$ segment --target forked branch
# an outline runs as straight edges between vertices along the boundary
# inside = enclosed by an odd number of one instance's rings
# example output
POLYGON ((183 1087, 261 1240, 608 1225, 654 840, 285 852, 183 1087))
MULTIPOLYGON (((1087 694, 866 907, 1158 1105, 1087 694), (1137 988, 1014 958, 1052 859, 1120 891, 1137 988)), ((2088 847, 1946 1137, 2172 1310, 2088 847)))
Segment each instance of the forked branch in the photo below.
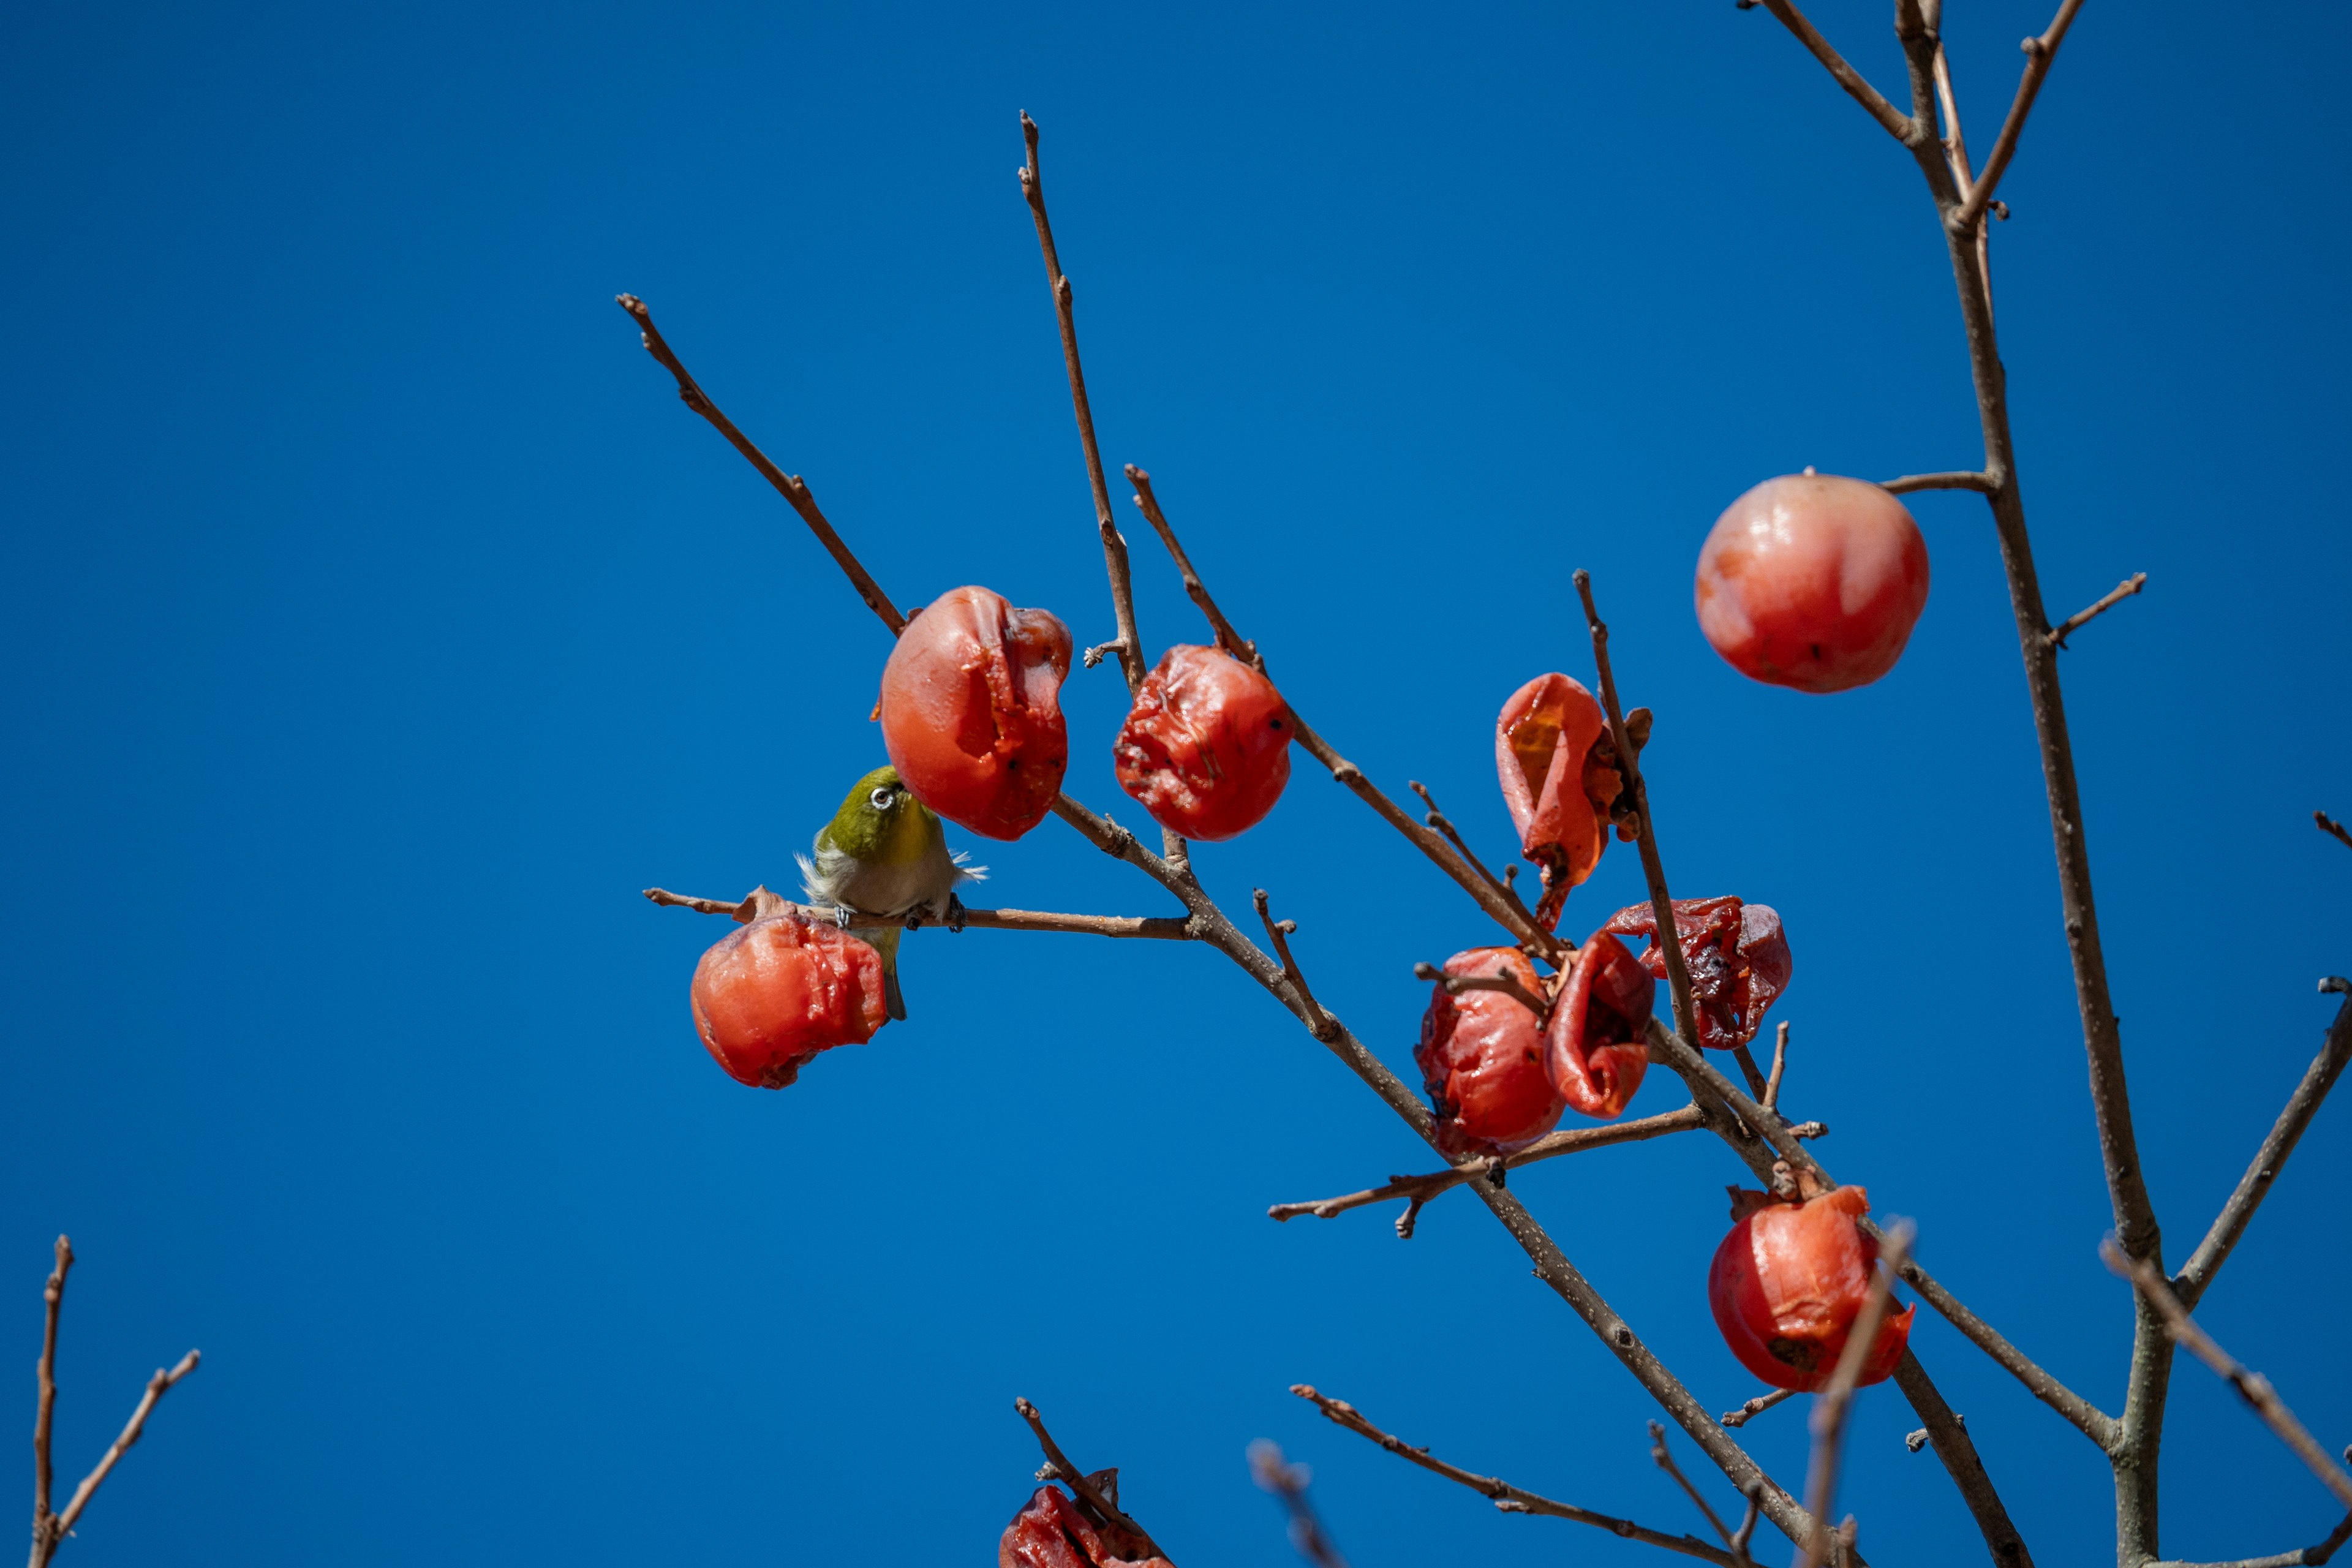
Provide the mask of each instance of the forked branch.
POLYGON ((1979 179, 1951 222, 1957 231, 1966 233, 1980 222, 2011 161, 2042 81, 2050 68, 2083 0, 2063 0, 2045 33, 2024 40, 2021 47, 2028 58, 2014 100, 1979 179))
POLYGON ((1066 1485, 1097 1514, 1131 1533, 1150 1555, 1167 1560, 1167 1554, 1140 1525, 1118 1509, 1115 1501, 1096 1485, 1091 1476, 1070 1461, 1048 1431, 1037 1408, 1024 1397, 1016 1397, 1015 1408, 1034 1434, 1046 1462, 1039 1473, 1039 1479, 1057 1480, 1066 1485))

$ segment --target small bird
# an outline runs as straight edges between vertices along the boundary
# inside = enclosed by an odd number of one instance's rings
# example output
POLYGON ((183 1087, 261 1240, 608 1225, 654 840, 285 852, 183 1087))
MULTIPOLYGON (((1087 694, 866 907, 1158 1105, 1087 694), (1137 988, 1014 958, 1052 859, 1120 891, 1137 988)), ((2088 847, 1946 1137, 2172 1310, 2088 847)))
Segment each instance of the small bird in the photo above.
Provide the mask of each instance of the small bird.
POLYGON ((813 901, 835 905, 836 922, 876 947, 884 959, 886 1000, 890 1018, 903 1021, 907 1014, 898 978, 897 952, 906 919, 917 914, 954 925, 961 907, 952 890, 961 882, 984 879, 986 868, 966 866, 963 852, 949 853, 940 818, 907 789, 895 767, 886 765, 865 774, 850 791, 829 825, 814 839, 814 856, 797 856, 806 896, 813 901))

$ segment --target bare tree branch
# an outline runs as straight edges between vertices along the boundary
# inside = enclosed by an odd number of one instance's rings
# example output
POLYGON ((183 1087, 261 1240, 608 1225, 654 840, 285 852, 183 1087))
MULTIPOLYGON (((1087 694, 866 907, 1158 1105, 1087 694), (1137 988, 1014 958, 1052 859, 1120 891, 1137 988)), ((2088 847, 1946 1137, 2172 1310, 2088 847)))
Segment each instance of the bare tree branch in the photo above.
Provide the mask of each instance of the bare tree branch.
POLYGON ((1665 1428, 1654 1418, 1646 1424, 1652 1441, 1651 1452, 1654 1463, 1678 1483, 1738 1562, 1746 1558, 1744 1543, 1735 1540, 1732 1530, 1726 1525, 1702 1494, 1674 1461, 1665 1440, 1665 1428))
MULTIPOLYGON (((1958 199, 1965 201, 1973 189, 1974 180, 1947 54, 1939 37, 1935 47, 1932 68, 1938 106, 1947 130, 1942 143, 1958 199)), ((1975 240, 1979 273, 1983 276, 1987 313, 1990 318, 1993 308, 1989 256, 1990 225, 1978 225, 1975 240)), ((1988 209, 2005 218, 2008 209, 1996 202, 1988 209)))
POLYGON ((2171 1338, 2233 1385, 2241 1396, 2347 1509, 2352 1509, 2352 1473, 2332 1459, 2280 1399, 2266 1378, 2241 1365, 2198 1326, 2168 1287, 2160 1272, 2147 1260, 2128 1258, 2111 1237, 2102 1243, 2101 1256, 2112 1270, 2131 1281, 2139 1294, 2159 1313, 2171 1338))
POLYGON ((1767 1110, 1776 1109, 1785 1072, 1790 1036, 1790 1024, 1784 1018, 1777 1026, 1774 1054, 1760 1103, 1767 1110))
POLYGON ((1263 1438, 1249 1445, 1248 1458, 1254 1479, 1260 1488, 1280 1499, 1289 1515, 1288 1534, 1299 1555, 1318 1568, 1347 1568, 1347 1564, 1326 1531, 1308 1497, 1310 1473, 1305 1466, 1288 1464, 1279 1446, 1263 1438))
POLYGON ((1836 1495, 1848 1415, 1863 1364, 1875 1342, 1891 1301, 1892 1286, 1909 1250, 1915 1229, 1906 1221, 1885 1229, 1879 1259, 1864 1303, 1850 1328, 1848 1337, 1830 1381, 1816 1398, 1810 1421, 1814 1441, 1807 1488, 1807 1506, 1815 1521, 1812 1533, 1799 1544, 1798 1568, 1810 1568, 1832 1557, 1832 1542, 1827 1521, 1836 1495))
POLYGON ((1483 880, 1489 889, 1533 928, 1537 925, 1535 912, 1527 907, 1509 881, 1496 878, 1471 849, 1458 829, 1439 809, 1431 792, 1419 782, 1408 780, 1409 786, 1427 806, 1426 824, 1440 832, 1461 858, 1483 880))
POLYGON ((1047 1462, 1038 1479, 1058 1480, 1066 1485, 1099 1516, 1131 1532, 1150 1555, 1173 1562, 1136 1521, 1119 1510, 1116 1503, 1096 1485, 1091 1476, 1070 1461, 1049 1433, 1037 1408, 1024 1397, 1016 1397, 1015 1408, 1034 1432, 1047 1462))
POLYGON ((1776 1389, 1748 1399, 1738 1410, 1723 1414, 1719 1418, 1721 1424, 1727 1428, 1736 1428, 1744 1426, 1762 1413, 1793 1397, 1794 1390, 1776 1389))
POLYGON ((1297 931, 1296 921, 1286 920, 1277 922, 1271 917, 1269 895, 1263 889, 1254 889, 1254 903, 1282 967, 1283 974, 1297 994, 1305 1009, 1307 1027, 1319 1039, 1327 1039, 1333 1026, 1329 1016, 1315 1000, 1288 945, 1287 938, 1297 931))
POLYGON ((42 1568, 47 1558, 42 1542, 57 1539, 51 1505, 53 1479, 52 1447, 53 1415, 57 1394, 56 1362, 62 1299, 68 1276, 75 1258, 68 1237, 60 1234, 54 1245, 55 1265, 44 1289, 45 1318, 43 1346, 37 1371, 37 1396, 35 1438, 36 1489, 33 1526, 35 1546, 32 1568, 42 1568))
POLYGON ((2352 1058, 2352 1001, 2345 1003, 2325 1037, 2323 1045, 2208 1233, 2172 1285, 2184 1309, 2193 1310, 2241 1237, 2322 1102, 2352 1058))
POLYGON ((1895 1381, 1925 1425, 1917 1436, 1931 1443, 1975 1519, 1994 1563, 2004 1568, 2032 1568, 2032 1559, 1992 1484, 1962 1421, 1949 1408, 1913 1352, 1907 1348, 1894 1374, 1895 1381))
POLYGON ((1966 489, 1990 494, 1998 487, 1991 475, 1975 471, 1954 471, 1905 476, 1881 483, 1881 488, 1895 494, 1937 489, 1966 489))
POLYGON ((617 302, 639 323, 646 350, 675 376, 682 402, 711 424, 788 500, 847 576, 862 598, 896 637, 902 631, 907 620, 850 552, 816 504, 811 492, 797 476, 786 475, 738 428, 699 386, 655 327, 648 307, 638 298, 625 293, 617 296, 617 302))
POLYGON ((1496 1478, 1481 1476, 1433 1457, 1426 1448, 1411 1446, 1373 1426, 1349 1403, 1324 1395, 1310 1385, 1297 1384, 1290 1392, 1315 1404, 1326 1417, 1412 1464, 1466 1487, 1491 1500, 1500 1510, 1563 1519, 1610 1531, 1612 1534, 1732 1568, 1738 1568, 1738 1559, 1690 1535, 1674 1535, 1640 1526, 1630 1521, 1562 1502, 1527 1490, 1496 1478))
POLYGON ((2342 823, 2327 816, 2324 811, 2315 810, 2313 815, 2316 825, 2322 831, 2329 834, 2347 845, 2347 848, 2352 847, 2352 830, 2347 830, 2342 823))
MULTIPOLYGON (((968 928, 1088 934, 1114 938, 1191 941, 1200 939, 1186 919, 1176 917, 1129 917, 1053 913, 1009 909, 963 909, 958 918, 968 928)), ((763 889, 735 901, 678 895, 659 888, 644 889, 643 896, 658 906, 688 908, 704 913, 725 915, 743 924, 756 917, 755 900, 763 889)), ((776 912, 794 911, 810 920, 830 924, 835 919, 831 908, 796 904, 769 893, 769 908, 776 912)))
POLYGON ((142 1437, 145 1422, 163 1394, 194 1370, 200 1362, 199 1352, 192 1350, 171 1370, 158 1369, 150 1379, 143 1396, 121 1434, 91 1472, 81 1481, 70 1501, 55 1521, 54 1532, 58 1540, 71 1532, 88 1503, 124 1454, 142 1437))
POLYGON ((1760 0, 1761 4, 1807 47, 1842 86, 1891 135, 1907 146, 1917 132, 1911 120, 1879 93, 1828 43, 1797 7, 1787 0, 1760 0))
POLYGON ((1549 1016, 1551 1005, 1547 999, 1530 991, 1509 972, 1507 966, 1499 966, 1492 975, 1449 975, 1438 965, 1421 961, 1414 965, 1415 978, 1439 984, 1451 996, 1457 996, 1466 992, 1490 992, 1512 997, 1539 1019, 1549 1016))
POLYGON ((1979 223, 2015 151, 2025 122, 2042 82, 2083 0, 2063 0, 2052 23, 2042 35, 2026 39, 2021 46, 2028 58, 2014 100, 1980 176, 1950 222, 1957 232, 1966 233, 1979 223))
POLYGON ((2069 617, 2048 633, 2049 641, 2062 650, 2067 647, 2066 639, 2072 633, 2128 597, 2142 593, 2147 574, 2142 571, 2125 580, 2114 590, 2084 610, 2069 617))
POLYGON ((1126 464, 1122 470, 1135 489, 1131 499, 1154 529, 1176 564, 1189 597, 1211 623, 1219 647, 1232 656, 1264 673, 1265 663, 1255 645, 1241 637, 1212 598, 1165 518, 1151 487, 1150 474, 1134 464, 1126 464))

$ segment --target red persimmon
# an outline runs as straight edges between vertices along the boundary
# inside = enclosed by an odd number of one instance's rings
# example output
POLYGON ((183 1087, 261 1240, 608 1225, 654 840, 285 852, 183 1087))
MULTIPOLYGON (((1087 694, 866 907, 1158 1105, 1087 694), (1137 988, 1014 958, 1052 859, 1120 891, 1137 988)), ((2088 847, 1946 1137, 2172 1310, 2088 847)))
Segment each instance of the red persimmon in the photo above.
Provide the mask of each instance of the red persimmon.
MULTIPOLYGON (((1847 1185, 1804 1202, 1780 1202, 1762 1193, 1734 1189, 1734 1228, 1717 1250, 1708 1275, 1710 1307, 1727 1346, 1746 1369, 1773 1386, 1801 1392, 1817 1392, 1832 1376, 1868 1292, 1878 1253, 1877 1243, 1854 1223, 1869 1209, 1864 1189, 1847 1185)), ((1904 1353, 1916 1310, 1915 1303, 1885 1317, 1861 1369, 1859 1384, 1874 1384, 1890 1376, 1904 1353)))
MULTIPOLYGON (((1763 1016, 1790 981, 1792 960, 1777 910, 1728 897, 1673 900, 1672 912, 1690 977, 1701 1047, 1727 1050, 1749 1043, 1759 1030, 1763 1016)), ((1652 938, 1639 960, 1654 978, 1666 978, 1665 958, 1656 940, 1654 907, 1644 902, 1622 909, 1601 926, 1603 931, 1652 938)))
POLYGON ((1171 1568, 1165 1559, 1155 1556, 1129 1558, 1116 1554, 1121 1546, 1139 1552, 1144 1549, 1124 1539, 1129 1533, 1113 1524, 1099 1530, 1089 1521, 1076 1501, 1055 1487, 1041 1487, 1001 1534, 998 1568, 1171 1568))
POLYGON ((866 1042, 888 1021, 882 957, 873 947, 845 931, 791 913, 761 918, 734 931, 706 952, 698 965, 691 986, 692 1013, 698 1034, 711 1056, 729 1075, 748 1085, 778 1089, 794 1081, 800 1068, 826 1048, 866 1042))
POLYGON ((1716 523, 1700 552, 1695 591, 1698 619, 1707 640, 1730 665, 1754 679, 1820 694, 1876 681, 1895 665, 1927 600, 1930 571, 1927 548, 1914 519, 1895 497, 1875 483, 1809 472, 1769 479, 1738 498, 1716 523))
POLYGON ((1046 610, 1017 609, 986 587, 968 586, 949 591, 908 621, 885 667, 878 713, 886 752, 911 793, 931 810, 974 833, 998 839, 1017 839, 1040 822, 1058 793, 1067 761, 1066 729, 1057 693, 1069 667, 1073 641, 1066 626, 1046 610))
POLYGON ((1288 783, 1293 727, 1286 703, 1266 676, 1213 647, 1173 646, 1143 681, 1113 747, 1118 783, 1161 825, 1189 838, 1215 841, 1232 838, 1254 826, 1272 810, 1288 783))
POLYGON ((1586 1115, 1607 1121, 1622 1113, 1638 1089, 1649 1063, 1643 1032, 1653 1008, 1654 980, 1622 943, 1605 932, 1596 932, 1579 951, 1566 987, 1552 1010, 1545 1034, 1546 1068, 1554 1091, 1570 1107, 1586 1115))
MULTIPOLYGON (((1546 1068, 1542 1031, 1538 1015, 1510 994, 1480 989, 1449 996, 1442 983, 1434 984, 1414 1057, 1439 1121, 1439 1149, 1450 1156, 1511 1152, 1553 1130, 1565 1105, 1546 1068)), ((1545 994, 1543 984, 1526 955, 1513 948, 1478 948, 1457 953, 1444 965, 1445 975, 1490 977, 1503 970, 1538 998, 1545 994)))
POLYGON ((1541 868, 1546 889, 1537 912, 1548 930, 1556 923, 1568 891, 1591 875, 1608 842, 1612 807, 1622 789, 1602 709, 1582 685, 1563 674, 1550 673, 1533 679, 1513 694, 1497 717, 1496 731, 1496 767, 1505 801, 1522 840, 1523 858, 1541 868))

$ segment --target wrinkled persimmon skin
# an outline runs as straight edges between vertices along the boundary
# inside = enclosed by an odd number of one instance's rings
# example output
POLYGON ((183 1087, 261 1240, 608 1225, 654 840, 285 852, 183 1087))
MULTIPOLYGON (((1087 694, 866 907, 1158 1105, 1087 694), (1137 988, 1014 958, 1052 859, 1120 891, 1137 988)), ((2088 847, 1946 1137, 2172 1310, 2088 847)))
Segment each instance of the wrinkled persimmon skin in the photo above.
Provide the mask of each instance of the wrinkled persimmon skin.
POLYGON ((1622 1113, 1637 1091, 1649 1062, 1643 1031, 1654 1004, 1655 981, 1622 943, 1605 932, 1595 932, 1579 951, 1567 987, 1552 1010, 1545 1034, 1545 1068, 1555 1092, 1571 1108, 1588 1116, 1608 1121, 1622 1113))
POLYGON ((1073 642, 1066 625, 1045 610, 1017 609, 987 588, 965 585, 943 595, 908 621, 885 667, 878 713, 886 752, 910 792, 932 811, 978 835, 1015 840, 1041 822, 1058 793, 1067 762, 1066 725, 1058 703, 1059 686, 1068 671, 1073 642))
POLYGON ((1928 552, 1916 522, 1898 499, 1876 484, 1836 476, 1804 474, 1772 479, 1745 493, 1724 512, 1702 546, 1694 591, 1698 618, 1706 639, 1732 667, 1758 680, 1819 694, 1846 689, 1879 679, 1896 663, 1927 602, 1929 586, 1928 552))
POLYGON ((1193 840, 1220 841, 1236 837, 1263 820, 1280 798, 1290 775, 1289 746, 1295 731, 1283 698, 1265 675, 1213 647, 1178 645, 1170 648, 1141 685, 1113 747, 1118 783, 1162 826, 1193 840))
MULTIPOLYGON (((1468 991, 1453 997, 1435 983, 1414 1055, 1438 1120, 1438 1148, 1448 1155, 1508 1152, 1552 1131, 1565 1106, 1545 1067, 1544 1040, 1538 1016, 1513 996, 1491 991, 1468 991)), ((1478 948, 1457 953, 1444 964, 1445 974, 1491 976, 1503 968, 1538 997, 1546 991, 1526 954, 1514 948, 1478 948)))
MULTIPOLYGON (((999 1538, 999 1568, 1171 1568, 1165 1559, 1155 1556, 1130 1560, 1115 1555, 1112 1542, 1091 1524, 1073 1500, 1053 1486, 1040 1487, 999 1538)), ((1108 1533, 1123 1536, 1126 1532, 1113 1524, 1108 1533)))
POLYGON ((832 925, 786 914, 761 918, 730 933, 707 951, 698 964, 689 994, 696 1030, 713 1059, 736 1080, 755 1087, 782 1089, 819 1052, 837 1046, 865 1043, 887 1022, 882 956, 866 942, 832 925))
MULTIPOLYGON (((1689 973, 1701 1047, 1727 1050, 1748 1044, 1759 1030, 1765 1014, 1789 984, 1793 962, 1777 910, 1728 897, 1673 900, 1671 909, 1689 973)), ((1656 926, 1652 905, 1645 903, 1622 908, 1601 926, 1602 931, 1652 938, 1639 960, 1655 979, 1666 979, 1665 956, 1654 939, 1656 926)))
POLYGON ((1530 680, 1512 695, 1498 715, 1496 730, 1496 769, 1506 804, 1522 840, 1523 858, 1543 868, 1547 890, 1539 911, 1554 925, 1567 891, 1591 876, 1606 847, 1610 831, 1610 810, 1622 787, 1618 770, 1601 755, 1609 726, 1601 706, 1580 682, 1554 671, 1530 680))
MULTIPOLYGON (((1846 1185, 1803 1203, 1774 1201, 1762 1193, 1742 1192, 1735 1196, 1746 1212, 1719 1247, 1710 1266, 1708 1289, 1711 1310, 1728 1347, 1746 1369, 1776 1388, 1815 1393, 1830 1381, 1868 1292, 1879 1247, 1854 1224, 1869 1209, 1864 1189, 1846 1185)), ((1879 1383, 1891 1375, 1904 1353, 1916 1303, 1888 1313, 1861 1368, 1858 1384, 1879 1383)))

